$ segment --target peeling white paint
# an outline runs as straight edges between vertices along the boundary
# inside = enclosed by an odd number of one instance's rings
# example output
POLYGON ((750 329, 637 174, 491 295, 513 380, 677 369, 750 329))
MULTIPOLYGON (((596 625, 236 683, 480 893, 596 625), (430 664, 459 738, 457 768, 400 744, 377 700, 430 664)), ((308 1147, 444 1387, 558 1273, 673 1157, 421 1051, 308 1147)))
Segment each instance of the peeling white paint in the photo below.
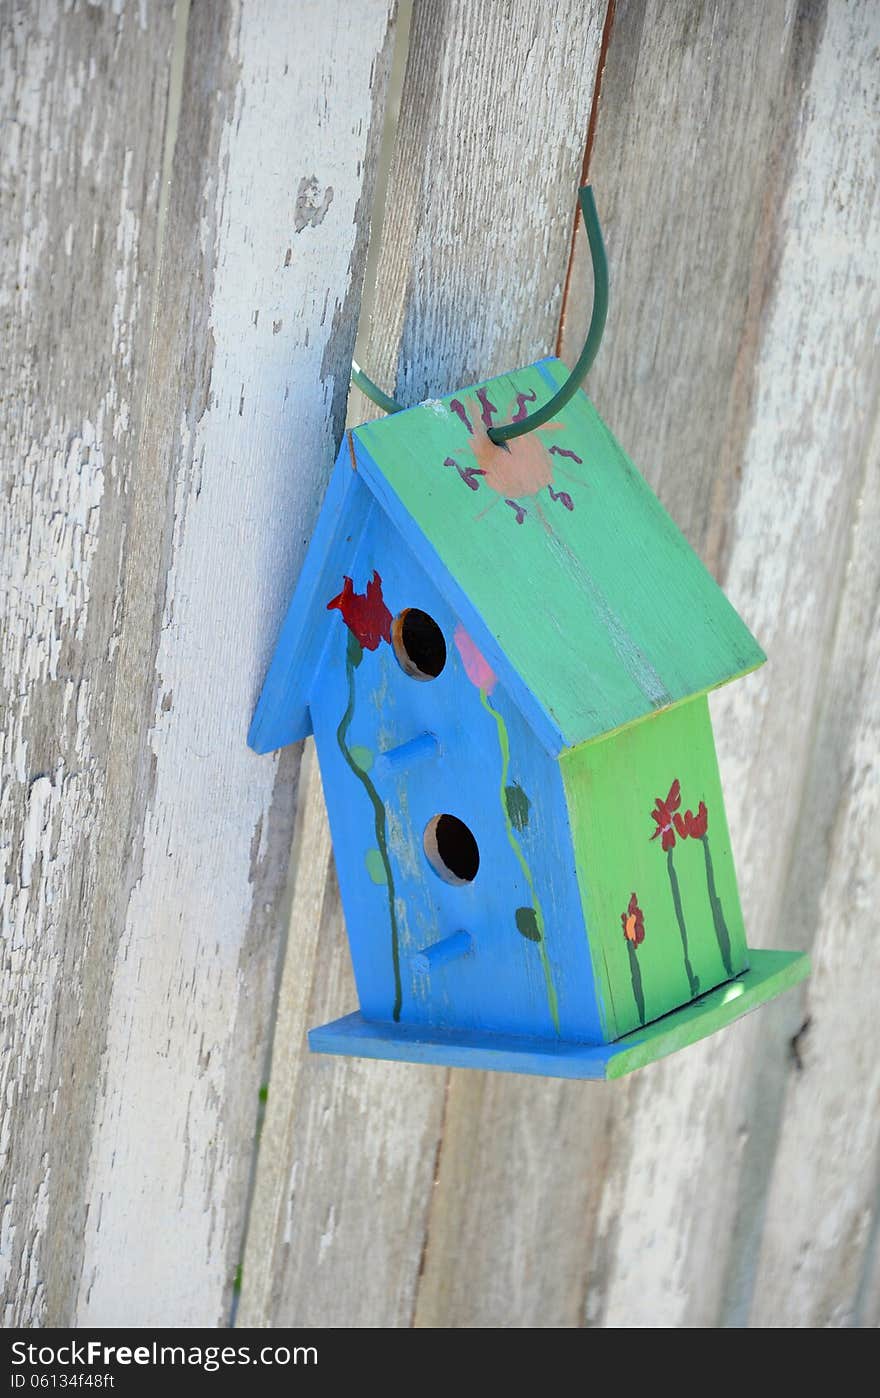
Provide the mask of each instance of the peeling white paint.
POLYGON ((155 762, 155 783, 143 830, 143 868, 131 899, 113 987, 102 1112, 92 1160, 90 1193, 102 1206, 90 1216, 78 1324, 221 1324, 229 1280, 230 1237, 238 1243, 243 1199, 226 1197, 245 1143, 227 1137, 226 1099, 241 1069, 233 1030, 249 989, 241 961, 252 916, 251 840, 259 829, 258 859, 268 839, 277 759, 253 755, 244 743, 250 715, 334 450, 330 413, 335 385, 322 364, 352 269, 364 150, 351 141, 352 111, 370 115, 373 62, 387 35, 387 5, 307 5, 291 27, 284 3, 242 8, 229 57, 240 73, 217 161, 219 180, 200 223, 199 239, 213 269, 211 403, 197 422, 187 419, 175 482, 170 559, 156 668, 157 695, 149 742, 155 762), (296 235, 296 189, 314 174, 322 192, 320 225, 296 235), (288 261, 287 250, 298 235, 312 240, 310 253, 288 261), (296 132, 296 140, 277 142, 278 131, 296 132))
MULTIPOLYGON (((868 361, 880 299, 876 248, 877 206, 865 193, 876 147, 876 85, 868 79, 880 37, 880 12, 870 3, 830 7, 803 105, 794 170, 783 213, 779 266, 762 336, 754 417, 744 452, 742 484, 733 531, 735 542, 725 587, 771 656, 767 668, 713 695, 713 714, 749 943, 760 946, 797 946, 804 931, 793 908, 783 902, 788 864, 776 853, 792 849, 811 752, 811 727, 827 666, 827 654, 841 579, 853 502, 852 480, 866 453, 866 412, 876 411, 876 379, 834 368, 868 361)), ((640 1074, 636 1108, 628 1125, 626 1186, 608 1185, 617 1218, 613 1265, 604 1300, 605 1324, 674 1327, 712 1323, 724 1278, 723 1264, 735 1215, 748 1090, 768 1067, 756 1062, 762 1025, 759 1016, 640 1074)), ((796 1014, 797 1000, 792 996, 760 1012, 763 1019, 796 1014)), ((811 1151, 803 1133, 799 1138, 807 1169, 811 1151)), ((868 1020, 862 1018, 856 1034, 869 1034, 868 1020)), ((822 1230, 822 1219, 811 1212, 811 1226, 822 1230)))
MULTIPOLYGON (((388 5, 302 2, 295 28, 280 0, 243 8, 231 60, 241 67, 216 168, 207 172, 198 238, 215 277, 209 328, 215 344, 208 410, 180 421, 149 750, 156 772, 140 836, 143 856, 117 953, 97 1131, 88 1182, 89 1215, 77 1324, 220 1324, 242 1212, 242 1136, 229 1102, 255 1070, 260 1038, 235 1039, 255 992, 244 947, 254 899, 253 864, 273 860, 271 809, 275 761, 247 753, 243 735, 329 466, 332 381, 322 363, 351 273, 353 217, 371 112, 370 70, 384 38, 388 5)), ((875 173, 877 6, 856 1, 829 9, 803 109, 762 342, 727 588, 770 651, 770 666, 712 700, 750 935, 758 945, 797 940, 786 860, 797 832, 817 710, 833 728, 835 696, 856 694, 860 708, 839 707, 847 729, 845 792, 831 788, 830 844, 801 1073, 791 1075, 758 1257, 750 1322, 852 1324, 875 1211, 879 1085, 866 986, 877 982, 873 903, 878 875, 877 675, 844 641, 849 618, 869 636, 871 542, 850 559, 830 687, 824 671, 848 541, 853 473, 876 405, 867 368, 879 340, 875 202, 865 194, 875 173)), ((25 211, 0 286, 0 306, 42 343, 44 368, 56 352, 55 313, 76 279, 112 263, 110 297, 87 314, 49 394, 29 376, 30 341, 17 346, 10 382, 15 398, 0 444, 9 493, 0 497, 2 588, 0 786, 4 1025, 0 1070, 0 1274, 4 1325, 45 1325, 51 1277, 77 1263, 80 1240, 47 1235, 65 1163, 62 1077, 50 1058, 60 1005, 78 1007, 80 965, 91 951, 79 885, 108 792, 100 752, 123 611, 105 545, 121 551, 133 432, 139 411, 135 364, 144 342, 143 211, 157 201, 159 168, 144 170, 139 135, 123 147, 95 92, 103 77, 94 52, 58 59, 58 6, 33 0, 33 31, 23 60, 0 51, 0 102, 17 110, 0 146, 0 187, 26 191, 25 211), (58 216, 71 186, 69 128, 79 177, 95 189, 93 218, 58 216), (69 382, 89 355, 102 361, 105 379, 68 399, 69 382), (102 607, 110 617, 91 651, 102 607), (51 298, 39 277, 52 266, 51 298)), ((305 1314, 412 1316, 426 1174, 441 1129, 442 1093, 432 1069, 324 1063, 304 1087, 301 1038, 306 1018, 330 1018, 349 976, 337 908, 317 988, 289 962, 279 1054, 297 1088, 271 1094, 260 1169, 274 1180, 259 1228, 258 1323, 305 1314), (392 1181, 394 1235, 369 1258, 373 1297, 360 1296, 357 1239, 374 1242, 379 1203, 392 1181), (357 1160, 340 1158, 339 1142, 357 1140, 357 1160)), ((622 1326, 702 1324, 716 1316, 746 1150, 764 1127, 749 1116, 768 1038, 758 1030, 794 998, 616 1089, 616 1129, 599 1209, 598 1243, 604 1262, 584 1301, 589 1321, 622 1326)), ((541 194, 533 265, 515 271, 519 292, 486 305, 480 270, 447 282, 430 225, 415 239, 416 298, 399 298, 414 356, 435 384, 474 354, 474 377, 545 351, 527 343, 535 324, 555 315, 562 288, 550 249, 567 242, 570 215, 541 194), (443 317, 465 302, 492 319, 465 346, 443 317)), ((539 1212, 511 1198, 523 1212, 509 1252, 516 1294, 490 1303, 527 1311, 539 1212)), ((463 142, 445 177, 447 230, 481 170, 463 142)), ((432 122, 440 134, 456 120, 457 50, 449 47, 432 122)), ((656 374, 663 327, 650 325, 634 350, 643 378, 656 374)), ((544 1173, 543 1138, 521 1132, 525 1179, 544 1173)), ((157 7, 114 0, 108 11, 149 31, 157 7)), ((512 178, 490 224, 502 228, 516 215, 521 189, 512 178)), ((434 1190, 433 1239, 449 1222, 449 1194, 434 1190)), ((311 888, 308 937, 315 939, 324 889, 311 888)), ((460 1276, 443 1273, 433 1285, 443 1307, 460 1276)), ((551 50, 567 58, 565 24, 554 18, 551 50)), ((395 209, 396 235, 408 239, 407 210, 395 209)), ((314 845, 320 886, 327 839, 314 845)), ((487 237, 484 269, 499 266, 487 237)))
MULTIPOLYGON (((0 1271, 7 1324, 45 1324, 47 1277, 70 1263, 79 1239, 45 1237, 54 1192, 64 1187, 65 1138, 83 1138, 91 1123, 54 1121, 60 1084, 71 1079, 58 1023, 75 1021, 91 928, 84 916, 84 883, 98 813, 106 795, 96 746, 100 746, 112 657, 95 650, 115 583, 113 554, 98 574, 109 482, 128 447, 134 345, 141 308, 140 274, 143 164, 149 159, 151 133, 141 121, 139 149, 121 149, 125 119, 108 122, 114 99, 110 77, 97 77, 97 57, 112 47, 121 102, 131 69, 125 19, 90 19, 81 9, 34 2, 7 28, 0 50, 0 106, 9 113, 0 149, 0 195, 10 214, 7 271, 0 270, 0 302, 4 309, 4 391, 0 401, 0 451, 5 489, 0 497, 0 713, 0 857, 3 953, 0 989, 4 1010, 0 1081, 0 1271), (88 245, 101 230, 104 260, 96 267, 88 245), (88 26, 91 62, 82 61, 83 20, 88 26)), ((162 49, 161 24, 139 42, 143 72, 162 49)), ((126 106, 136 111, 138 94, 127 88, 126 106)))

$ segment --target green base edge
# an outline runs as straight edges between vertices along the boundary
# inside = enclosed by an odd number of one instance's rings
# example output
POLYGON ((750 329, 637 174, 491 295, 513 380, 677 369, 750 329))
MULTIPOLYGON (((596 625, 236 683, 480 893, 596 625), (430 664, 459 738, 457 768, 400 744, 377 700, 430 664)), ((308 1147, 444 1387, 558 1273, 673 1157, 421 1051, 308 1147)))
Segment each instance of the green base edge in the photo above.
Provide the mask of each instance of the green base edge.
POLYGON ((688 1046, 722 1029, 806 979, 810 971, 810 961, 807 953, 750 949, 748 953, 750 965, 748 970, 691 1003, 624 1037, 611 1046, 617 1052, 609 1063, 608 1078, 617 1078, 688 1046))
POLYGON ((367 1020, 358 1012, 309 1032, 309 1044, 313 1052, 580 1079, 616 1079, 713 1034, 807 978, 810 968, 809 957, 801 952, 750 950, 750 969, 689 1004, 612 1043, 593 1045, 463 1030, 448 1030, 367 1020))

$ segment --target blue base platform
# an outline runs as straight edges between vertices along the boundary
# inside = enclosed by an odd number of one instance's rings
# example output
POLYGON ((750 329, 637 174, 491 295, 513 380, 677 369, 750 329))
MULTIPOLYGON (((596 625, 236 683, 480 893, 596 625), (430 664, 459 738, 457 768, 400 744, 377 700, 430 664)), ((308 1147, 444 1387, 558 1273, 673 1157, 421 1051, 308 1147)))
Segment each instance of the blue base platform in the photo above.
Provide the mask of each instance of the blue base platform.
POLYGON ((716 1032, 804 979, 809 973, 809 957, 797 952, 750 950, 750 969, 691 1003, 610 1044, 595 1045, 543 1040, 479 1031, 457 1030, 369 1021, 358 1011, 309 1032, 309 1045, 313 1052, 577 1079, 615 1079, 716 1032))

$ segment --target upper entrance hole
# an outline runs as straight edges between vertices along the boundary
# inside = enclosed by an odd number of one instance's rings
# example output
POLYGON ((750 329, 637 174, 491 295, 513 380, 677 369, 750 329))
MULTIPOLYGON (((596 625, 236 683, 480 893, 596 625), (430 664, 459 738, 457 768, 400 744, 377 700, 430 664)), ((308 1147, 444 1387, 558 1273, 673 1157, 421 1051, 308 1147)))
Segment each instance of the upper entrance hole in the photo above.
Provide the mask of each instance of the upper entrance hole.
POLYGON ((392 643, 395 655, 404 672, 419 681, 427 681, 438 677, 445 666, 447 654, 445 639, 439 626, 429 614, 418 608, 405 608, 394 620, 392 627, 392 643))

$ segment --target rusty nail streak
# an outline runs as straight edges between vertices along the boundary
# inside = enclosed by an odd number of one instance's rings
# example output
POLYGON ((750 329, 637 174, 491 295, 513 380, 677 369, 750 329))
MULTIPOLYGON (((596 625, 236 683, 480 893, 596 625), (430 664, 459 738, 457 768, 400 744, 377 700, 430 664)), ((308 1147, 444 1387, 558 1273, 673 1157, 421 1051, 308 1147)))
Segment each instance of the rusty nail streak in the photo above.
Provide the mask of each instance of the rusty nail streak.
MULTIPOLYGON (((581 187, 589 182, 589 172, 598 123, 598 116, 602 85, 613 28, 616 5, 616 0, 608 0, 601 41, 580 180, 581 187)), ((566 314, 569 300, 577 233, 579 222, 577 206, 574 213, 569 255, 565 278, 555 350, 556 356, 561 357, 564 339, 566 314)))

